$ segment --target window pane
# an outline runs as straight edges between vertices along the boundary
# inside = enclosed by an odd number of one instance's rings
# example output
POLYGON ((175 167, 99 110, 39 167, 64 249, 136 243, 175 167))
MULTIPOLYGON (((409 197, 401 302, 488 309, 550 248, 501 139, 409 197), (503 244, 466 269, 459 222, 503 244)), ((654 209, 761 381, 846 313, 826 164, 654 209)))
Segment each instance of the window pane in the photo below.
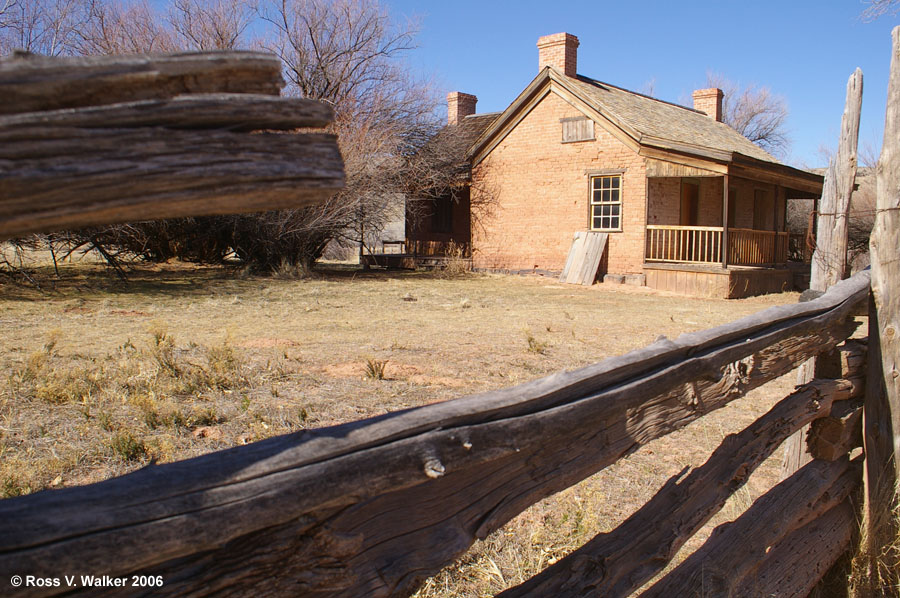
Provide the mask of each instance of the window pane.
POLYGON ((609 206, 610 210, 610 214, 617 216, 620 214, 620 205, 616 204, 614 204, 609 206))
POLYGON ((601 201, 601 193, 603 193, 599 190, 595 190, 593 193, 592 203, 600 203, 601 201))
POLYGON ((602 228, 601 221, 602 220, 598 217, 594 217, 593 220, 593 228, 596 229, 602 228))
POLYGON ((614 188, 611 192, 611 201, 616 202, 620 201, 619 200, 619 190, 614 188))

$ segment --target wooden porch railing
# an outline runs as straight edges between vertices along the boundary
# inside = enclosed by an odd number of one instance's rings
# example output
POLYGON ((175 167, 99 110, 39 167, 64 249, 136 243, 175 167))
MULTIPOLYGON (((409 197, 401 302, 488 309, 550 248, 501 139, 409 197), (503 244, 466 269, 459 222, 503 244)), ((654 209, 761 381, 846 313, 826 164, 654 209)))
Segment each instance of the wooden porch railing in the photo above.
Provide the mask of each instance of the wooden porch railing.
MULTIPOLYGON (((699 263, 722 263, 723 227, 676 226, 668 225, 647 225, 646 262, 699 263)), ((728 264, 741 265, 754 265, 781 264, 787 262, 789 238, 789 232, 762 231, 749 229, 728 229, 728 264)))
POLYGON ((728 263, 736 265, 749 265, 782 264, 787 262, 790 232, 763 231, 737 228, 729 230, 729 252, 728 263))
POLYGON ((647 261, 657 261, 687 263, 721 263, 721 252, 723 231, 722 227, 677 226, 663 225, 647 225, 647 261))

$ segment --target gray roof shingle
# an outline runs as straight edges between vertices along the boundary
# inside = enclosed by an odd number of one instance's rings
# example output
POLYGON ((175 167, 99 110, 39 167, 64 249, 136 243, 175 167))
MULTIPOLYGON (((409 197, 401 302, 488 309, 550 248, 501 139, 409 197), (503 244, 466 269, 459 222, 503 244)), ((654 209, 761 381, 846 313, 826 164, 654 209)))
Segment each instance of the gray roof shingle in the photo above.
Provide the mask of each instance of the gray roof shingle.
POLYGON ((716 150, 739 153, 763 161, 778 163, 776 159, 726 124, 719 122, 696 110, 659 100, 579 75, 574 79, 557 72, 557 76, 573 87, 603 115, 635 131, 640 135, 664 139, 679 143, 705 147, 716 150))

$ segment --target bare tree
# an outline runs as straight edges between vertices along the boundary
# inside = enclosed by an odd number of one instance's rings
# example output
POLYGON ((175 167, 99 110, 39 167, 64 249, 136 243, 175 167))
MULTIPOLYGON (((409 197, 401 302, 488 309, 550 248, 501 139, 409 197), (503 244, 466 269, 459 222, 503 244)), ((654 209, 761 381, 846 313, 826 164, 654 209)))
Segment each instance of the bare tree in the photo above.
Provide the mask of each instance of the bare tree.
POLYGON ((860 14, 862 21, 870 22, 886 15, 894 15, 900 12, 900 0, 865 0, 869 6, 860 14))
POLYGON ((112 0, 89 0, 89 17, 82 28, 78 48, 79 53, 85 55, 103 54, 108 55, 172 52, 177 49, 173 33, 146 0, 138 0, 126 3, 112 0))
POLYGON ((8 14, 15 6, 18 2, 15 0, 0 0, 0 28, 3 28, 7 26, 7 22, 8 14))
POLYGON ((774 94, 766 87, 747 86, 743 88, 719 74, 709 73, 707 77, 707 86, 720 88, 724 91, 723 108, 723 121, 754 143, 775 156, 784 156, 790 144, 785 128, 785 123, 788 113, 787 104, 783 98, 774 94))
POLYGON ((0 54, 7 54, 15 50, 20 50, 52 56, 75 54, 80 29, 88 18, 85 0, 0 0, 0 20, 0 54))
POLYGON ((180 45, 186 49, 200 50, 204 51, 232 49, 249 45, 243 36, 255 17, 255 3, 245 0, 173 0, 168 13, 168 20, 179 40, 180 45))
POLYGON ((404 55, 414 47, 415 30, 412 24, 396 25, 376 0, 273 0, 262 5, 258 14, 274 29, 274 39, 265 46, 280 57, 285 65, 286 93, 325 101, 335 108, 335 119, 331 129, 338 136, 347 175, 347 188, 322 205, 293 211, 277 218, 290 218, 291 224, 277 227, 285 234, 309 230, 326 242, 306 244, 315 253, 283 258, 307 265, 318 257, 329 239, 339 239, 362 244, 371 232, 380 230, 398 209, 398 202, 402 201, 408 161, 438 128, 434 111, 439 100, 429 84, 412 78, 403 61, 404 55))

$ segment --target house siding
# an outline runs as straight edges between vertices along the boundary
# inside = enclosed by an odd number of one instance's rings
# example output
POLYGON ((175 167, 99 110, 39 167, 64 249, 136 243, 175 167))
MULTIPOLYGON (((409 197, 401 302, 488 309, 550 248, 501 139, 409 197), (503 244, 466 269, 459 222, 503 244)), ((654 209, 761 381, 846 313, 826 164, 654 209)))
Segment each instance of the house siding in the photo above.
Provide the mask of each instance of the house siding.
POLYGON ((642 272, 646 215, 646 180, 644 159, 600 126, 595 124, 595 140, 563 144, 561 119, 582 116, 581 112, 552 91, 542 99, 487 156, 473 171, 472 202, 473 265, 477 268, 520 270, 562 270, 575 232, 589 230, 589 172, 605 170, 622 170, 622 232, 610 232, 604 271, 610 273, 637 274, 642 272))

